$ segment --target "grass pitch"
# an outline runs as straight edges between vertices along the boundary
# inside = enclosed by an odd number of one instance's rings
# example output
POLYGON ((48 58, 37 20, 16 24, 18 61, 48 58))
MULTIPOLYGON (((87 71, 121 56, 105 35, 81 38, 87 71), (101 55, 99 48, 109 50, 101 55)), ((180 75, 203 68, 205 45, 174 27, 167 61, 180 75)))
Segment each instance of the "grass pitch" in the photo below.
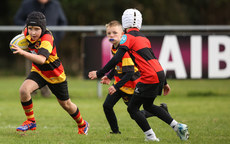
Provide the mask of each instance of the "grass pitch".
MULTIPOLYGON (((33 97, 35 118, 37 122, 37 130, 24 133, 16 132, 16 128, 26 119, 20 103, 19 94, 18 90, 24 79, 23 77, 0 77, 0 143, 5 144, 64 144, 69 144, 73 143, 82 144, 137 144, 144 143, 144 134, 134 121, 130 117, 126 110, 126 105, 120 100, 114 108, 122 135, 109 135, 110 129, 105 117, 102 107, 107 91, 108 86, 103 86, 103 98, 97 98, 97 81, 83 80, 78 78, 68 77, 69 87, 69 91, 72 101, 79 107, 82 117, 90 123, 89 135, 77 135, 77 125, 72 119, 59 105, 54 95, 50 98, 41 97, 39 93, 33 97)), ((185 123, 189 126, 190 138, 188 141, 181 141, 172 128, 156 117, 148 118, 150 124, 162 144, 176 144, 180 143, 203 144, 225 144, 230 143, 230 139, 229 135, 230 131, 230 79, 226 80, 169 80, 168 82, 172 89, 170 95, 158 97, 154 103, 158 105, 163 102, 167 103, 172 117, 179 122, 185 123)))

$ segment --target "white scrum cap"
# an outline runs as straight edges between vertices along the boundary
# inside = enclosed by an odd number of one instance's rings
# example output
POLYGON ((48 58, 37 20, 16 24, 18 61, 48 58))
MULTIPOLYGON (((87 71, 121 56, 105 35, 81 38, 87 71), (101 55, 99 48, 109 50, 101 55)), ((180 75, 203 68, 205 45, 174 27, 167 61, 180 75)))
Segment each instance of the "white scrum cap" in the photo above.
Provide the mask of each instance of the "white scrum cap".
POLYGON ((140 31, 142 24, 142 14, 136 9, 132 9, 132 8, 130 9, 126 9, 123 14, 122 17, 122 25, 124 29, 134 27, 138 28, 140 31))

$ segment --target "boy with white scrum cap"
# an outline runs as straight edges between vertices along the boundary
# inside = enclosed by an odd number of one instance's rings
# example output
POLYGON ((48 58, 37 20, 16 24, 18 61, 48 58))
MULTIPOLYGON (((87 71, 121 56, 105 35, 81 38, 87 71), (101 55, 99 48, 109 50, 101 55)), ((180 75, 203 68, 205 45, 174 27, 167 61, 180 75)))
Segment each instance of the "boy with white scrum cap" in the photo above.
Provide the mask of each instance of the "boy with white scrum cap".
POLYGON ((116 54, 104 67, 96 72, 90 72, 88 76, 92 79, 102 76, 115 66, 122 58, 124 54, 128 51, 138 69, 139 69, 141 75, 139 83, 137 83, 134 93, 130 102, 128 106, 128 111, 132 119, 135 120, 146 136, 145 141, 159 141, 144 115, 139 110, 142 104, 145 110, 155 115, 162 120, 172 127, 177 134, 181 140, 188 140, 189 136, 187 125, 179 123, 170 116, 165 110, 160 107, 153 104, 154 101, 157 95, 161 95, 163 89, 165 96, 170 92, 170 87, 167 83, 164 71, 154 54, 152 50, 150 41, 143 35, 140 31, 142 24, 142 14, 136 9, 131 8, 124 11, 122 18, 122 25, 126 33, 123 36, 120 42, 120 45, 116 54))

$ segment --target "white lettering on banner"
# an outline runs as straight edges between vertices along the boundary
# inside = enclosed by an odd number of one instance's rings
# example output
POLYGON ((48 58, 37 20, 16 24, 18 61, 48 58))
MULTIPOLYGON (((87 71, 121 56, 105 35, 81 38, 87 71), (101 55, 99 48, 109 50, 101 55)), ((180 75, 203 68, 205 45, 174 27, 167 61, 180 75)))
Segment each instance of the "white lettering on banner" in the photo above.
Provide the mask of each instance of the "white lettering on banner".
POLYGON ((180 79, 184 79, 187 78, 187 75, 183 61, 180 49, 177 38, 175 35, 166 35, 164 38, 161 50, 159 57, 159 61, 164 69, 165 71, 165 72, 169 70, 175 71, 175 74, 176 78, 180 79), (172 59, 170 62, 170 54, 172 59))
POLYGON ((190 41, 191 55, 191 78, 193 78, 197 79, 202 78, 202 37, 200 36, 191 36, 190 40, 191 42, 190 41))
POLYGON ((208 39, 208 77, 211 78, 229 78, 230 76, 230 38, 227 36, 209 36, 208 39), (222 69, 220 69, 220 61, 224 61, 226 65, 226 67, 222 69), (220 51, 220 47, 221 45, 224 46, 224 50, 222 51, 220 51))

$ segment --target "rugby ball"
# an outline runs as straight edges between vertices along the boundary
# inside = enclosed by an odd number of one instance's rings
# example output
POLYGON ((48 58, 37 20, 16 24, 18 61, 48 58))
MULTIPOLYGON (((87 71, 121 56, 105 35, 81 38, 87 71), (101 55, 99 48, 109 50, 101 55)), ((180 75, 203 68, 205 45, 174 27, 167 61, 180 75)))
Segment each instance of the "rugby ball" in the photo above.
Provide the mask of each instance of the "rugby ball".
POLYGON ((10 42, 10 46, 9 44, 11 50, 14 51, 13 46, 11 46, 12 44, 16 45, 20 48, 24 50, 27 50, 28 48, 29 43, 28 42, 24 35, 25 34, 20 34, 16 35, 10 42))

